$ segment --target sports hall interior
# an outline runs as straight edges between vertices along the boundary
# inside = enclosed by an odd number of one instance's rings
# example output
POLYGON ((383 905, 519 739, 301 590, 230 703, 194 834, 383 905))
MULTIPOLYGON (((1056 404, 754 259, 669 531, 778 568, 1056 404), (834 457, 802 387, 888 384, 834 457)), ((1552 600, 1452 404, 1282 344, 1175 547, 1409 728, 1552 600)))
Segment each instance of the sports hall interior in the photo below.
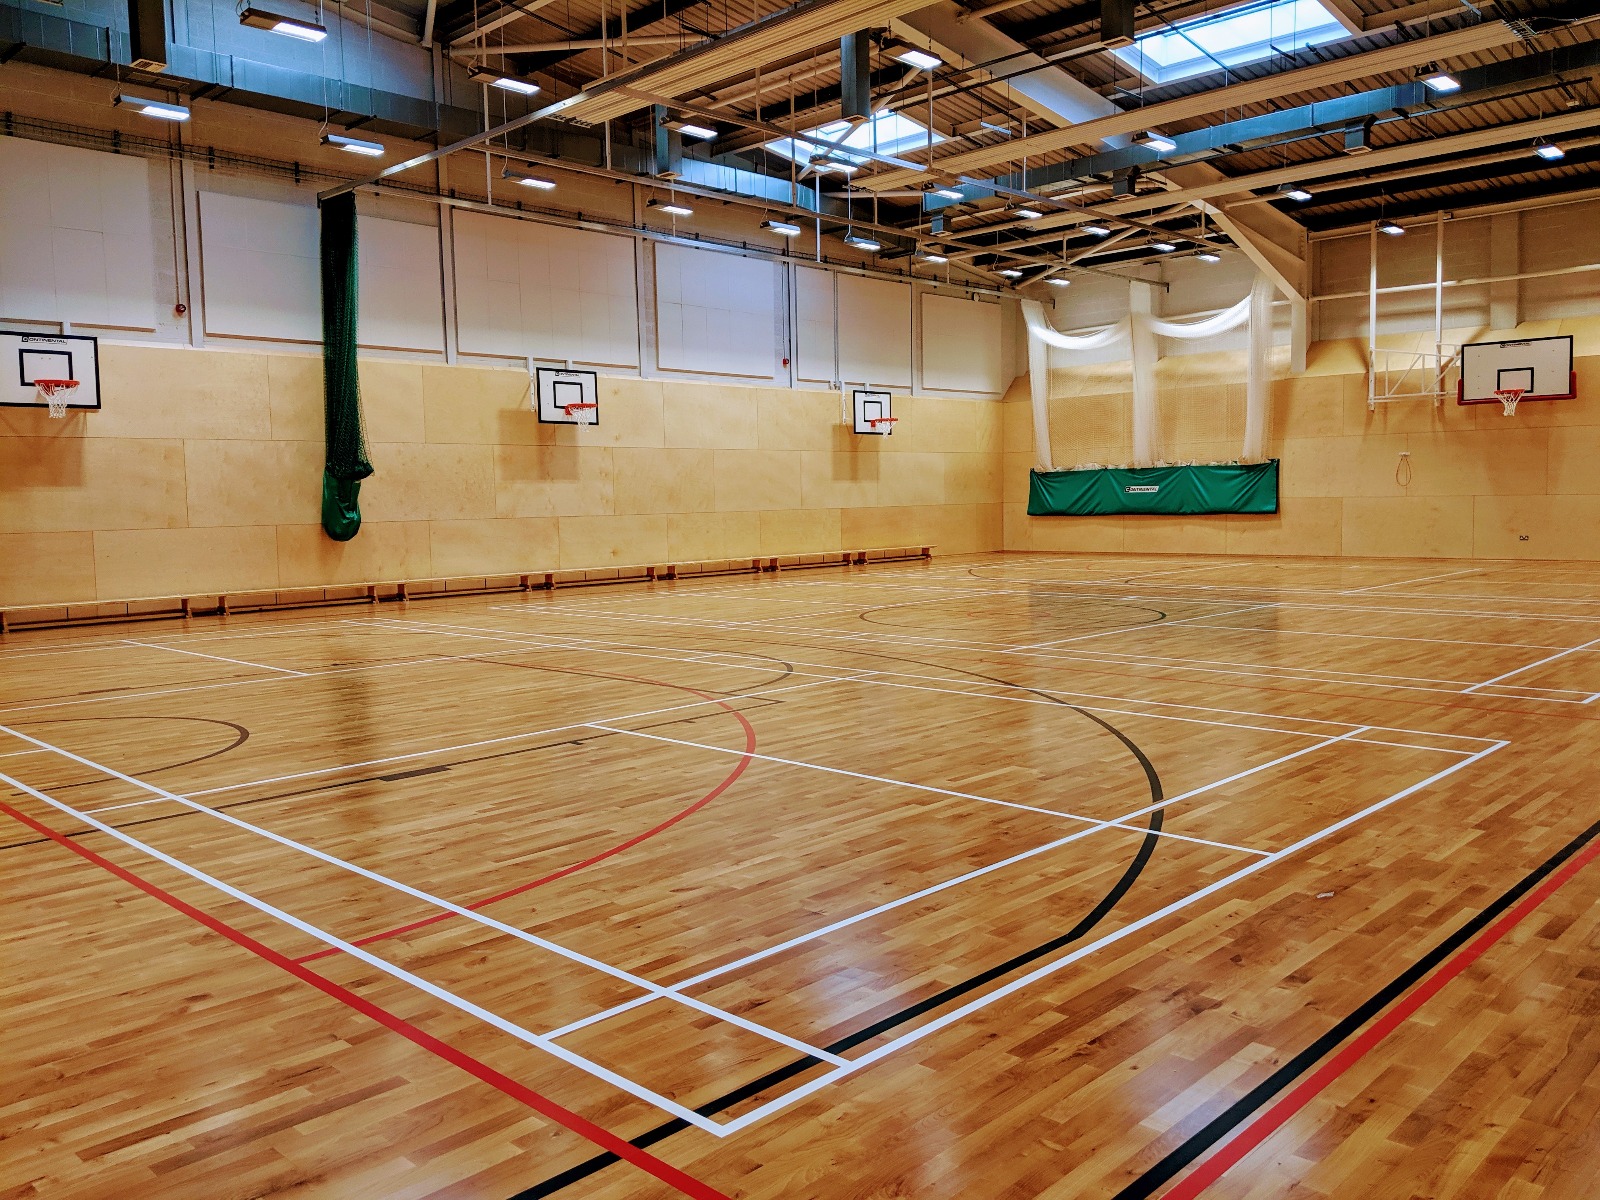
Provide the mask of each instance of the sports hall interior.
POLYGON ((0 1197, 903 1198, 1584 1198, 1600 1168, 1600 769, 1600 17, 1573 0, 472 0, 0 0, 0 1197))

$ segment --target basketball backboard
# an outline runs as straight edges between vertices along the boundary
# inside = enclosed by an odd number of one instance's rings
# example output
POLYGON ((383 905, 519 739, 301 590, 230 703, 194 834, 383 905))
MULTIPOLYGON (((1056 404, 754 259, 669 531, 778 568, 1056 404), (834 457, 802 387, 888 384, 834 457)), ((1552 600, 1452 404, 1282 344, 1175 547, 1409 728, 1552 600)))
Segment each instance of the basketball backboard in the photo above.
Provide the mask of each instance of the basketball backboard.
POLYGON ((97 410, 101 407, 98 386, 98 361, 97 338, 83 335, 52 335, 0 329, 0 406, 48 408, 48 403, 36 384, 41 380, 72 380, 78 384, 67 404, 68 410, 97 410))
POLYGON ((1573 369, 1573 340, 1570 335, 1529 339, 1465 344, 1461 347, 1458 404, 1489 404, 1502 402, 1496 392, 1522 388, 1521 401, 1572 399, 1575 395, 1575 377, 1573 369))
POLYGON ((535 404, 540 422, 582 425, 598 425, 598 374, 592 371, 545 367, 535 369, 535 404))
POLYGON ((892 415, 892 395, 887 391, 863 389, 854 389, 853 394, 853 429, 856 434, 881 435, 891 435, 897 419, 892 415))

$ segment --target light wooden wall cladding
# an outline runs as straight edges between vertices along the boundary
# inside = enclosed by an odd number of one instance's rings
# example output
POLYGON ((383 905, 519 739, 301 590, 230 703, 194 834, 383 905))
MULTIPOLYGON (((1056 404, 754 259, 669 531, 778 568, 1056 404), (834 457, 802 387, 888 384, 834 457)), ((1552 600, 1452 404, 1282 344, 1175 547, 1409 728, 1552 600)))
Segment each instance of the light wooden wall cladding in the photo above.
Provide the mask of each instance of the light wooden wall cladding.
POLYGON ((351 543, 332 543, 318 527, 322 442, 321 361, 316 355, 103 344, 106 410, 60 423, 35 410, 0 410, 0 606, 615 565, 933 542, 945 553, 999 548, 1001 404, 899 394, 900 431, 890 438, 857 437, 841 425, 834 392, 602 377, 598 428, 541 425, 530 407, 526 371, 365 359, 359 364, 375 475, 362 486, 364 527, 351 543))
POLYGON ((772 380, 779 356, 777 313, 779 269, 776 263, 729 253, 656 243, 654 253, 658 366, 667 370, 772 380))
POLYGON ((545 359, 617 367, 638 367, 638 297, 633 238, 459 211, 454 217, 457 306, 462 353, 545 359))
MULTIPOLYGON (((1317 343, 1306 376, 1277 378, 1273 390, 1270 451, 1282 461, 1280 513, 1270 516, 1032 518, 1025 511, 1032 446, 1031 413, 1025 379, 1009 392, 1005 418, 1006 549, 1600 560, 1600 477, 1592 467, 1600 448, 1600 317, 1523 325, 1506 336, 1574 335, 1580 388, 1577 400, 1523 405, 1514 418, 1504 418, 1498 406, 1415 403, 1367 409, 1362 347, 1353 343, 1317 343), (1410 479, 1397 471, 1402 450, 1409 453, 1410 479)), ((1169 458, 1211 460, 1236 455, 1243 420, 1243 355, 1220 351, 1160 363, 1162 423, 1169 458)), ((1127 461, 1126 439, 1110 436, 1126 427, 1130 399, 1124 363, 1083 368, 1051 403, 1054 460, 1063 465, 1127 461)))
POLYGON ((145 160, 0 136, 0 320, 69 321, 85 325, 142 330, 155 329, 154 258, 148 165, 145 160))

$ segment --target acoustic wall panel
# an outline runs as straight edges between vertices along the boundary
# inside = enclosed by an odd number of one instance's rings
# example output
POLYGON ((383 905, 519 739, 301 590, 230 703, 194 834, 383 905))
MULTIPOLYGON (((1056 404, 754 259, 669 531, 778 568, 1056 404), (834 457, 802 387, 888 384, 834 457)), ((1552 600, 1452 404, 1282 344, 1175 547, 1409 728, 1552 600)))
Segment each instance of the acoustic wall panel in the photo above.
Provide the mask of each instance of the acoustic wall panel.
POLYGON ((835 348, 834 273, 818 268, 797 267, 795 271, 796 291, 796 378, 809 382, 831 383, 835 381, 835 348))
POLYGON ((775 375, 777 264, 736 255, 659 243, 654 247, 657 312, 658 363, 662 369, 769 379, 775 375))
POLYGON ((438 226, 363 216, 359 220, 359 344, 366 347, 444 352, 442 283, 438 226))
POLYGON ((912 375, 912 321, 910 284, 842 274, 838 276, 838 320, 840 370, 844 381, 908 389, 912 375))
POLYGON ((922 383, 928 389, 999 395, 1010 382, 1003 378, 1002 305, 930 293, 922 295, 922 383))
POLYGON ((144 159, 0 136, 0 319, 54 322, 143 330, 155 329, 155 270, 148 163, 144 159))
POLYGON ((638 367, 637 291, 634 264, 635 242, 633 238, 466 212, 455 214, 456 291, 460 349, 465 353, 534 358, 602 366, 638 367))
POLYGON ((318 210, 311 204, 291 204, 203 191, 200 195, 201 252, 206 334, 213 336, 314 343, 321 342, 319 235, 318 210))

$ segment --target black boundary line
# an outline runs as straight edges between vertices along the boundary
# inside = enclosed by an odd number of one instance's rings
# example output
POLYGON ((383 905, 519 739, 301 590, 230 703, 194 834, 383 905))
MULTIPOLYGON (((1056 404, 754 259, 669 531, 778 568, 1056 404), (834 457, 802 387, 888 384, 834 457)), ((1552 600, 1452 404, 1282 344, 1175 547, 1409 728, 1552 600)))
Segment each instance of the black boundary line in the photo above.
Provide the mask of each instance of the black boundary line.
MULTIPOLYGON (((840 1054, 1079 940, 1104 918, 1134 885, 1155 850, 1164 818, 1164 808, 1157 808, 1150 816, 1148 828, 1135 855, 1111 890, 1070 930, 824 1046, 829 1054, 840 1054)), ((1117 728, 1096 715, 1038 689, 1028 688, 980 672, 898 656, 860 651, 850 653, 955 671, 1032 693, 1082 715, 1117 738, 1133 755, 1145 773, 1153 803, 1161 804, 1165 797, 1157 770, 1142 750, 1117 728)), ((709 1118, 825 1062, 807 1054, 694 1109, 696 1113, 709 1118)), ((622 1160, 605 1151, 513 1195, 509 1200, 541 1200, 622 1160)), ((642 1150, 692 1126, 685 1119, 673 1118, 628 1141, 642 1150)))
MULTIPOLYGON (((233 730, 236 736, 230 744, 189 759, 154 767, 144 767, 128 773, 142 775, 157 774, 208 760, 230 752, 248 740, 251 735, 249 728, 235 722, 217 718, 155 714, 50 718, 9 722, 14 727, 25 727, 70 722, 151 720, 158 721, 183 721, 220 725, 233 730)), ((67 790, 105 782, 110 777, 100 776, 94 779, 55 785, 55 790, 67 790)))
MULTIPOLYGON (((256 804, 288 800, 370 783, 394 781, 382 775, 371 775, 352 779, 344 779, 223 804, 203 806, 213 811, 220 812, 256 804)), ((459 767, 565 746, 580 746, 587 742, 621 735, 603 731, 595 731, 576 737, 569 736, 546 742, 447 761, 443 765, 450 768, 459 767)), ((193 810, 188 810, 114 824, 115 829, 125 829, 166 820, 194 817, 202 814, 193 810)), ((637 726, 640 730, 666 727, 725 715, 721 710, 637 726)), ((750 657, 765 658, 783 668, 772 679, 761 684, 763 688, 772 686, 794 675, 794 666, 784 660, 757 655, 750 657)), ((501 660, 473 659, 478 661, 565 674, 593 674, 569 669, 534 665, 505 663, 501 660)), ((712 694, 737 695, 754 702, 753 709, 782 702, 767 697, 717 692, 713 689, 698 689, 712 694)), ((48 843, 50 839, 38 838, 11 843, 0 843, 0 851, 48 843)), ((62 834, 70 838, 90 836, 100 833, 98 829, 88 828, 62 834)), ((115 717, 59 718, 51 720, 120 720, 129 718, 115 717)), ((206 718, 148 718, 167 719, 204 720, 206 718)), ((594 675, 598 678, 615 679, 613 675, 594 675)), ((201 756, 205 758, 213 757, 224 750, 201 756)), ((659 684, 659 686, 680 687, 685 685, 659 684)))
POLYGON ((1235 1130, 1277 1094, 1400 997, 1493 922, 1565 862, 1600 835, 1600 821, 1596 821, 1561 848, 1458 929, 1436 945, 1340 1021, 1291 1058, 1181 1144, 1115 1194, 1112 1200, 1142 1200, 1153 1194, 1235 1130))

